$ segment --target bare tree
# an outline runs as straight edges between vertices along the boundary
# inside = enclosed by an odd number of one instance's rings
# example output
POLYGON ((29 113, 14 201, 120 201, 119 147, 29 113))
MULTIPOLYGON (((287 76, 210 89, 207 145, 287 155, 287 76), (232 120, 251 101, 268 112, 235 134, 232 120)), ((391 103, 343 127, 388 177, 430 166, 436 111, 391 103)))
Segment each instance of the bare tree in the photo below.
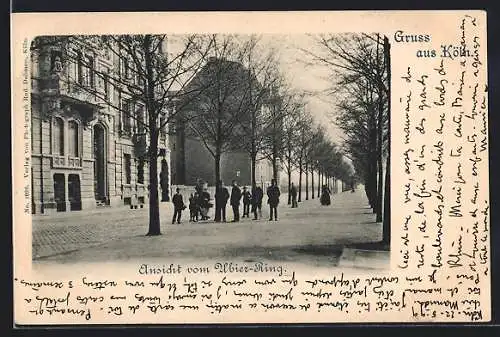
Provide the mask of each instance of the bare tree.
POLYGON ((239 150, 240 141, 236 140, 244 135, 244 125, 250 124, 250 113, 254 106, 251 100, 251 93, 254 88, 253 84, 258 82, 254 79, 248 80, 249 72, 244 63, 252 47, 252 41, 243 41, 239 36, 231 35, 211 35, 210 40, 210 57, 207 63, 187 86, 189 92, 202 92, 193 98, 188 94, 189 105, 187 104, 182 114, 181 122, 185 124, 192 134, 200 140, 214 159, 215 167, 215 182, 219 181, 221 177, 220 167, 222 154, 234 150, 239 150))
POLYGON ((300 141, 300 122, 303 117, 304 109, 304 104, 303 95, 291 94, 285 99, 290 102, 287 106, 286 113, 282 121, 282 133, 281 137, 282 141, 282 148, 280 149, 281 163, 288 177, 288 204, 291 204, 291 180, 292 173, 297 166, 295 162, 297 149, 301 146, 300 141))
POLYGON ((270 159, 273 164, 274 174, 274 178, 277 179, 276 172, 277 141, 273 141, 269 147, 268 139, 275 137, 274 133, 280 124, 286 112, 282 98, 278 96, 277 88, 283 87, 283 79, 280 73, 275 51, 266 45, 264 51, 260 43, 260 37, 251 35, 247 41, 248 46, 247 51, 247 59, 245 63, 248 70, 248 77, 247 75, 249 93, 248 116, 248 120, 244 118, 241 127, 244 134, 236 139, 240 148, 248 152, 251 160, 252 186, 256 181, 256 162, 265 159, 270 159), (268 151, 270 147, 276 151, 268 151))
MULTIPOLYGON (((295 154, 296 164, 299 171, 298 203, 302 201, 302 179, 303 173, 307 172, 306 161, 306 151, 312 138, 312 127, 313 121, 312 117, 308 112, 304 111, 297 125, 297 129, 299 144, 298 142, 297 147, 295 150, 295 154)), ((307 194, 307 174, 306 177, 306 185, 305 189, 307 194)))

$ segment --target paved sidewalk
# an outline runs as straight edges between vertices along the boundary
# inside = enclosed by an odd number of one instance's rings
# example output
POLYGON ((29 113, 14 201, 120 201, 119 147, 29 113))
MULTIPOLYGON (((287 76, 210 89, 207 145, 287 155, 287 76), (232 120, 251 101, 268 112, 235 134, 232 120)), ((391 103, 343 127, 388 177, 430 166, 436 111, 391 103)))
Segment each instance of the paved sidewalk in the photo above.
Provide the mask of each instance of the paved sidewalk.
MULTIPOLYGON (((214 223, 213 221, 193 223, 187 222, 188 213, 184 213, 184 223, 177 225, 171 225, 171 204, 161 203, 162 236, 146 237, 148 218, 148 209, 124 210, 63 218, 51 217, 33 219, 33 258, 40 263, 49 262, 67 263, 84 262, 127 261, 144 258, 174 259, 193 259, 205 261, 209 259, 241 259, 247 261, 254 261, 263 259, 285 262, 297 262, 322 266, 337 266, 344 246, 352 243, 377 241, 381 239, 381 224, 374 223, 375 217, 367 205, 366 198, 363 191, 347 192, 334 195, 332 206, 321 206, 317 198, 300 203, 299 208, 291 209, 284 198, 279 207, 279 221, 268 221, 268 206, 264 204, 263 219, 256 221, 246 218, 238 223, 214 223)), ((232 219, 232 212, 228 210, 228 220, 232 219)))

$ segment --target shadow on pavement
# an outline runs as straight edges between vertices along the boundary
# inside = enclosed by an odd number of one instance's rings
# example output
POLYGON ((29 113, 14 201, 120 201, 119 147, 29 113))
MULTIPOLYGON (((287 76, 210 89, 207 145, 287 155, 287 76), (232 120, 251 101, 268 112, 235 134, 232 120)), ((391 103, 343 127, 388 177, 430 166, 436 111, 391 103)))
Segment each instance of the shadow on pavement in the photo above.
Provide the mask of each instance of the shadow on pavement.
POLYGON ((235 247, 228 247, 222 252, 225 258, 233 258, 246 255, 245 262, 253 262, 265 260, 274 261, 313 264, 311 265, 328 267, 337 266, 343 251, 346 242, 329 245, 301 245, 265 247, 261 246, 235 247))

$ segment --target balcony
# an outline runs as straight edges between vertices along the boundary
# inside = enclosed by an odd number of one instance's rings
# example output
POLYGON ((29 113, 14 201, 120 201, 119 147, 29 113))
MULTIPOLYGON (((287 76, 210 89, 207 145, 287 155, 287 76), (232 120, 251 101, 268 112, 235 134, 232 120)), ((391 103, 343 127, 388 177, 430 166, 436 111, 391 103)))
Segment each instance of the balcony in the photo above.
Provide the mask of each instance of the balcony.
MULTIPOLYGON (((37 79, 32 82, 32 86, 41 96, 44 106, 44 113, 47 117, 55 111, 62 109, 66 111, 78 110, 84 122, 88 123, 102 113, 106 113, 107 106, 102 103, 98 98, 98 93, 95 88, 81 86, 77 84, 64 83, 58 75, 53 75, 43 78, 37 79)), ((109 114, 109 107, 107 111, 109 114)))
POLYGON ((52 160, 52 168, 73 169, 82 169, 82 158, 76 157, 67 156, 53 155, 52 160))

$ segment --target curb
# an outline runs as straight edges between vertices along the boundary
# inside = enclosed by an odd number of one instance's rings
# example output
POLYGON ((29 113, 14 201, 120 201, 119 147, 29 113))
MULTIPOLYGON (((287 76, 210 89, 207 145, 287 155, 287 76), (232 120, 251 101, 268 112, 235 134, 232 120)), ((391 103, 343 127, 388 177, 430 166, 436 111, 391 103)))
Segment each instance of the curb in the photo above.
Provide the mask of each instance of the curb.
POLYGON ((341 255, 338 266, 341 267, 352 268, 373 269, 384 270, 390 268, 390 251, 370 250, 366 250, 350 248, 344 248, 341 255))

